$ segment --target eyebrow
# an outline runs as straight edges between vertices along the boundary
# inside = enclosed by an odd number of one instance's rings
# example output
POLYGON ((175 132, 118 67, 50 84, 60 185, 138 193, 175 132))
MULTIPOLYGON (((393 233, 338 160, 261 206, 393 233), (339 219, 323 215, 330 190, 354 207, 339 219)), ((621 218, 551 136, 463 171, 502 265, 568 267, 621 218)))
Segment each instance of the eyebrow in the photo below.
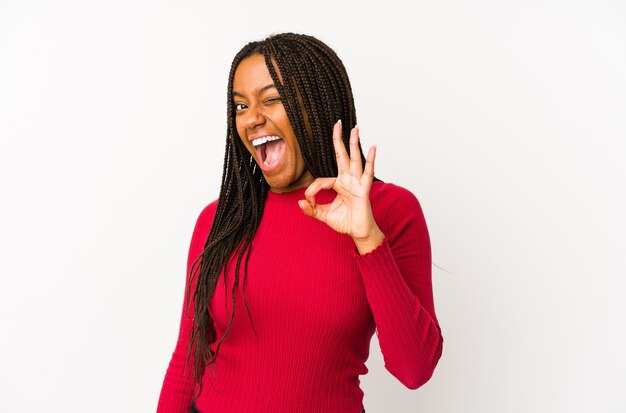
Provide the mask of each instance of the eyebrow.
MULTIPOLYGON (((259 88, 258 94, 261 94, 266 91, 273 88, 276 89, 275 83, 274 85, 273 83, 265 86, 260 89, 259 88)), ((236 91, 233 91, 233 96, 241 97, 245 97, 240 93, 236 91)))

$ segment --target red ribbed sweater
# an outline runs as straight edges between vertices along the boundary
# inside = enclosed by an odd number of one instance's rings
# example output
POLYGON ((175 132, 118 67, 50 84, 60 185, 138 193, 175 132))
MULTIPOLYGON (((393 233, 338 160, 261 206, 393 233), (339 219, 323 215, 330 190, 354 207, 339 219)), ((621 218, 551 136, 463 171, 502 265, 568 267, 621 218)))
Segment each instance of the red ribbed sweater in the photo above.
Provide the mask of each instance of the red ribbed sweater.
MULTIPOLYGON (((243 276, 236 291, 234 321, 220 348, 214 367, 207 368, 203 380, 203 389, 195 404, 202 413, 290 412, 325 413, 357 413, 363 410, 359 376, 365 374, 371 336, 376 330, 387 370, 408 388, 416 389, 430 378, 441 355, 443 341, 434 310, 431 280, 431 254, 428 232, 420 205, 412 193, 397 185, 373 182, 370 198, 375 221, 387 238, 378 248, 360 257, 351 238, 302 213, 296 201, 304 198, 305 188, 282 194, 268 193, 262 219, 253 241, 245 290, 245 295, 256 334, 246 311, 241 290, 243 276)), ((196 386, 185 363, 190 322, 183 310, 178 340, 164 380, 157 411, 161 413, 188 413, 196 386)), ((227 287, 220 281, 210 304, 218 337, 222 336, 231 313, 232 267, 226 277, 227 287)), ((204 247, 217 205, 215 200, 200 213, 193 234, 189 251, 187 272, 204 247)), ((332 202, 335 191, 323 190, 315 197, 318 204, 332 202)))

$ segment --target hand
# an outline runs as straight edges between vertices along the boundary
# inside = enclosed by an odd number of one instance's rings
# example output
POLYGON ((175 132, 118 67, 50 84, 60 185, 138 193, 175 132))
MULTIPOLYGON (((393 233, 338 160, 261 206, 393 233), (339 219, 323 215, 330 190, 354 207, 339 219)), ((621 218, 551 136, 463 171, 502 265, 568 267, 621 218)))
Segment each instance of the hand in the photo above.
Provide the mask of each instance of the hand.
POLYGON ((367 154, 365 168, 363 168, 358 146, 359 132, 357 127, 353 128, 350 135, 350 154, 349 158, 341 138, 342 122, 338 121, 335 125, 333 131, 333 143, 335 150, 338 169, 338 177, 317 178, 305 191, 305 200, 300 200, 299 205, 304 214, 317 219, 325 223, 337 232, 349 235, 353 239, 358 250, 361 255, 371 251, 383 242, 384 236, 378 227, 373 216, 369 199, 369 195, 374 175, 374 164, 376 152, 376 146, 370 148, 367 154), (315 195, 322 189, 332 189, 338 193, 332 204, 316 204, 315 195))

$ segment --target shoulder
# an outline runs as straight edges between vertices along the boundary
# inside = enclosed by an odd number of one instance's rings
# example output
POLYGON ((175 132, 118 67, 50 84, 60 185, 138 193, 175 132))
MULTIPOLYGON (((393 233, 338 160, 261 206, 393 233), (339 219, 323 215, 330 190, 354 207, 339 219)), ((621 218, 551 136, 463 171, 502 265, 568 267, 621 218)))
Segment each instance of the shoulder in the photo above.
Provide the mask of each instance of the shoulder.
POLYGON ((372 205, 372 209, 382 210, 386 213, 393 213, 397 212, 401 213, 417 209, 421 212, 421 207, 417 198, 410 190, 392 183, 387 183, 380 181, 372 182, 372 187, 370 193, 370 201, 372 205))
POLYGON ((195 225, 202 224, 207 224, 211 225, 215 215, 218 203, 218 200, 216 199, 204 207, 201 211, 197 219, 197 224, 195 225))
POLYGON ((205 206, 200 212, 197 218, 193 232, 191 250, 200 249, 204 246, 209 234, 217 208, 218 200, 214 200, 214 201, 205 206))
POLYGON ((381 229, 392 241, 408 231, 414 230, 422 234, 427 234, 427 228, 423 212, 420 204, 417 198, 410 190, 395 184, 377 181, 372 184, 370 192, 370 199, 372 210, 375 220, 381 229))

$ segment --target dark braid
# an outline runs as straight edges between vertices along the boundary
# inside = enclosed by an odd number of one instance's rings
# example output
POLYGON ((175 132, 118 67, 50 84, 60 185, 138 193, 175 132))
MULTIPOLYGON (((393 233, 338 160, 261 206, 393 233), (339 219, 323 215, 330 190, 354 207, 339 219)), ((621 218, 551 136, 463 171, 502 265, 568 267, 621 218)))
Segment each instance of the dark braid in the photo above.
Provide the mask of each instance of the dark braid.
MULTIPOLYGON (((232 325, 235 308, 235 296, 242 264, 244 270, 243 291, 245 287, 248 260, 254 235, 260 223, 269 186, 265 180, 261 170, 242 142, 237 132, 232 92, 234 74, 241 61, 254 54, 263 55, 268 69, 282 100, 308 169, 314 177, 338 176, 332 137, 333 124, 340 118, 343 124, 342 140, 348 148, 350 130, 356 125, 356 112, 349 79, 342 62, 332 49, 314 37, 291 33, 272 35, 263 41, 249 43, 240 50, 233 60, 228 80, 227 99, 227 131, 224 164, 218 205, 210 232, 202 253, 192 264, 186 294, 194 304, 188 355, 192 360, 194 378, 202 390, 202 376, 206 367, 214 363, 220 347, 232 325), (209 304, 220 276, 226 277, 229 258, 235 256, 234 286, 231 292, 232 309, 224 335, 218 339, 209 309, 209 304), (209 346, 217 342, 214 353, 209 346), (282 84, 274 63, 283 79, 282 84)), ((252 320, 244 294, 244 301, 248 316, 252 320)), ((365 158, 359 145, 363 163, 365 158)), ((191 315, 187 306, 187 317, 191 315)))

